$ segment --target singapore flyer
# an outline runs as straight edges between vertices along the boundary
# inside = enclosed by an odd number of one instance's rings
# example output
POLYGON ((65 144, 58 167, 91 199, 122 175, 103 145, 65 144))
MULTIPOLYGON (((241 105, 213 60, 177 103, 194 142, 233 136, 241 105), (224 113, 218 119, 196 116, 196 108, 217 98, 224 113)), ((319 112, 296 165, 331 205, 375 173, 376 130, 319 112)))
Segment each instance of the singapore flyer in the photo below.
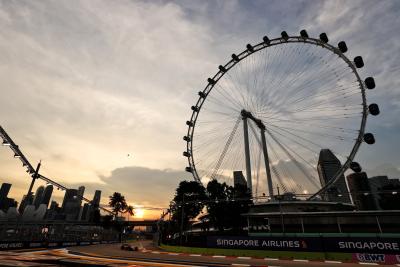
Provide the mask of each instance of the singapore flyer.
POLYGON ((349 168, 360 172, 360 166, 353 161, 358 149, 363 142, 374 144, 374 135, 364 132, 368 115, 379 115, 379 109, 377 104, 367 104, 366 89, 372 89, 376 86, 373 77, 361 78, 357 70, 365 66, 362 57, 358 56, 351 60, 344 55, 348 49, 346 43, 342 40, 336 47, 330 44, 327 36, 324 32, 317 38, 310 38, 306 31, 302 30, 299 36, 290 36, 284 31, 279 38, 271 39, 265 36, 261 42, 255 45, 247 44, 246 49, 240 53, 231 55, 231 59, 225 64, 219 66, 219 71, 209 79, 207 86, 198 93, 198 101, 191 107, 192 113, 190 118, 186 123, 189 129, 183 139, 188 143, 184 155, 189 159, 186 171, 191 172, 195 180, 204 184, 213 179, 233 185, 235 180, 245 180, 248 188, 254 198, 265 196, 269 199, 279 193, 291 193, 301 195, 306 199, 311 199, 332 191, 340 196, 340 179, 349 168), (321 179, 320 160, 336 162, 338 166, 327 180, 321 179))

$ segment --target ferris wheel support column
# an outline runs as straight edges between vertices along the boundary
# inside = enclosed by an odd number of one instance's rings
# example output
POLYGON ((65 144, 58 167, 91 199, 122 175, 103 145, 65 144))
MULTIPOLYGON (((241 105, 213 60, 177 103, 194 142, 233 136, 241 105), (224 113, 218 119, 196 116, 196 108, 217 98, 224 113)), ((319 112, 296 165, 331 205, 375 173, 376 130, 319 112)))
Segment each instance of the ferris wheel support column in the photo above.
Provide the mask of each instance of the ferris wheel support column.
POLYGON ((265 128, 261 128, 262 147, 264 156, 265 165, 267 178, 267 182, 269 194, 271 200, 274 200, 273 190, 271 174, 270 167, 268 152, 266 142, 265 132, 265 128))
POLYGON ((248 191, 249 191, 251 195, 252 197, 252 188, 251 169, 250 151, 249 146, 248 128, 248 124, 247 117, 245 116, 243 116, 244 136, 245 155, 246 165, 246 175, 248 191))

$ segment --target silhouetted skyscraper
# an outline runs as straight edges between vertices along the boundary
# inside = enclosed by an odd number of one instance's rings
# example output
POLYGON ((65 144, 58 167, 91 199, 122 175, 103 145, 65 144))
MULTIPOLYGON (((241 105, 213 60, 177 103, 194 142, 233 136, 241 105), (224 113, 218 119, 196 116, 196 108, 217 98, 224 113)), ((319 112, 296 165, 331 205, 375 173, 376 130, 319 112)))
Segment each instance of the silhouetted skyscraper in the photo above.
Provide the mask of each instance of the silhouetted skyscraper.
POLYGON ((369 184, 368 178, 365 172, 358 173, 352 173, 347 176, 347 181, 354 205, 356 206, 358 210, 376 210, 376 203, 369 184))
POLYGON ((25 210, 26 206, 31 205, 31 204, 33 201, 33 195, 31 194, 28 195, 30 196, 24 195, 23 197, 20 205, 18 209, 18 210, 20 214, 23 214, 24 210, 25 210))
POLYGON ((41 203, 44 191, 44 186, 39 186, 36 191, 35 196, 34 194, 33 205, 36 207, 34 208, 38 208, 41 203))
POLYGON ((45 204, 46 206, 47 207, 50 201, 52 194, 53 190, 53 186, 51 185, 47 185, 45 189, 44 190, 41 202, 41 204, 45 204))
POLYGON ((79 205, 83 204, 82 203, 82 198, 84 195, 85 187, 83 186, 81 186, 78 188, 78 192, 77 196, 78 194, 79 205))
MULTIPOLYGON (((321 185, 321 186, 325 186, 329 181, 335 177, 336 173, 340 170, 342 166, 340 160, 334 155, 330 149, 321 149, 319 156, 318 164, 317 168, 321 185)), ((324 194, 323 199, 329 201, 338 202, 351 203, 344 175, 341 175, 337 182, 324 194)))
POLYGON ((95 207, 99 207, 100 203, 101 195, 101 190, 96 190, 92 201, 92 206, 95 207))
POLYGON ((11 187, 11 184, 7 183, 3 183, 0 189, 0 210, 5 210, 5 212, 6 212, 8 208, 6 207, 7 197, 11 187))
POLYGON ((67 203, 71 201, 77 196, 78 192, 78 190, 76 189, 67 189, 65 192, 61 208, 64 210, 67 203))
POLYGON ((374 196, 377 208, 382 209, 396 209, 396 210, 400 209, 399 195, 400 195, 400 179, 389 179, 388 176, 376 176, 368 179, 369 180, 369 184, 371 188, 372 193, 374 196))
POLYGON ((247 183, 242 171, 234 171, 233 174, 234 182, 234 186, 238 185, 247 186, 247 183))

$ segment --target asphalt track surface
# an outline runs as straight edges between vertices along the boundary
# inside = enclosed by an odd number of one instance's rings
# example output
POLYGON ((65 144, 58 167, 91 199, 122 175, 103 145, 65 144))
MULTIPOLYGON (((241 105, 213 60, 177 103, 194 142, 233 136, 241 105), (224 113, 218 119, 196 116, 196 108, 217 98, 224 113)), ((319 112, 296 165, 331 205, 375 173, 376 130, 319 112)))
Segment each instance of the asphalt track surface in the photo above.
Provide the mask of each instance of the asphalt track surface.
MULTIPOLYGON (((57 259, 61 262, 69 262, 69 266, 76 266, 70 264, 75 261, 80 266, 156 266, 154 267, 165 266, 193 267, 202 266, 219 267, 226 266, 239 267, 254 266, 285 267, 329 266, 346 267, 361 266, 368 265, 373 266, 378 264, 356 263, 345 263, 330 261, 323 262, 319 261, 291 260, 267 259, 258 259, 247 257, 233 257, 218 255, 205 255, 193 254, 173 253, 161 250, 152 246, 150 242, 143 241, 130 244, 133 246, 137 246, 142 250, 138 251, 126 251, 120 249, 121 244, 109 244, 75 247, 71 247, 64 249, 40 250, 9 252, 7 259, 7 253, 0 254, 0 266, 14 266, 12 265, 2 265, 3 262, 14 260, 20 260, 26 263, 31 259, 39 258, 46 259, 57 259), (87 261, 87 265, 81 265, 87 261), (14 258, 10 256, 15 254, 14 258)), ((20 266, 43 266, 41 265, 27 265, 20 266)), ((387 266, 397 266, 395 265, 384 265, 387 266)), ((61 266, 59 265, 50 265, 53 266, 61 266)))
MULTIPOLYGON (((233 257, 218 255, 204 255, 194 254, 172 253, 160 250, 154 247, 152 247, 150 243, 145 243, 144 242, 131 244, 133 246, 143 246, 144 250, 138 252, 132 251, 125 251, 120 249, 121 244, 108 244, 91 246, 68 248, 70 254, 75 255, 97 257, 103 257, 113 259, 136 261, 138 265, 149 266, 161 266, 175 265, 182 266, 257 266, 282 267, 331 266, 351 267, 356 266, 360 267, 361 263, 344 263, 332 261, 323 262, 319 261, 295 260, 263 259, 258 259, 243 257, 233 257)), ((375 264, 369 264, 363 263, 363 265, 377 265, 375 264)))

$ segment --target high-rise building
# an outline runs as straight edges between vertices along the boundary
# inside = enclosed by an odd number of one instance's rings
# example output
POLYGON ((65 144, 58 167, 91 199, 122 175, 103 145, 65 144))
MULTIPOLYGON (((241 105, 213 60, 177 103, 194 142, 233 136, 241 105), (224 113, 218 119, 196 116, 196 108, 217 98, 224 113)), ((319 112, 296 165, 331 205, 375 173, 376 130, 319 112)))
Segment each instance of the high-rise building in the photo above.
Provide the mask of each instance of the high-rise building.
POLYGON ((90 211, 90 205, 89 203, 85 203, 81 208, 80 216, 79 216, 81 221, 85 221, 89 220, 90 214, 89 215, 90 211))
POLYGON ((378 209, 400 209, 400 204, 399 200, 397 196, 400 195, 400 181, 399 179, 389 179, 388 176, 375 176, 370 178, 369 177, 369 182, 371 189, 373 195, 376 201, 376 205, 378 209))
POLYGON ((247 186, 247 183, 242 171, 234 171, 233 174, 234 182, 234 186, 240 185, 243 186, 247 186))
POLYGON ((78 220, 78 218, 80 210, 80 200, 78 197, 78 190, 76 189, 67 189, 65 194, 64 197, 62 205, 62 210, 65 215, 65 220, 70 221, 78 220))
POLYGON ((68 202, 72 201, 74 198, 75 196, 75 199, 78 193, 78 190, 76 189, 67 189, 65 192, 61 208, 64 210, 67 203, 68 202))
POLYGON ((7 183, 3 183, 0 189, 0 210, 7 212, 8 207, 6 207, 8 202, 7 199, 7 197, 11 187, 11 184, 7 183))
POLYGON ((78 192, 77 196, 78 194, 79 205, 83 204, 82 203, 82 198, 84 195, 85 187, 83 186, 81 186, 78 188, 78 192))
POLYGON ((35 208, 38 208, 42 201, 42 199, 44 191, 44 186, 39 186, 36 191, 33 201, 33 206, 34 204, 35 208))
POLYGON ((374 197, 371 190, 367 175, 364 171, 359 173, 352 173, 347 176, 347 181, 352 198, 354 204, 358 210, 376 210, 376 205, 374 197))
POLYGON ((33 197, 35 197, 31 194, 27 195, 29 196, 25 195, 23 197, 21 203, 19 206, 18 210, 20 214, 23 214, 24 211, 27 206, 32 204, 33 202, 33 197))
POLYGON ((99 208, 101 196, 101 190, 96 190, 92 201, 92 206, 97 208, 98 206, 99 208))
POLYGON ((50 201, 52 194, 53 190, 53 186, 50 184, 49 186, 48 184, 44 190, 43 195, 41 201, 40 205, 41 204, 45 204, 47 208, 50 201))
MULTIPOLYGON (((323 149, 320 151, 319 158, 317 168, 321 185, 322 187, 326 185, 329 181, 335 178, 336 174, 342 167, 340 160, 336 157, 330 149, 323 149)), ((323 199, 327 201, 347 203, 351 203, 351 202, 344 175, 341 175, 339 179, 335 182, 323 196, 323 199)))

